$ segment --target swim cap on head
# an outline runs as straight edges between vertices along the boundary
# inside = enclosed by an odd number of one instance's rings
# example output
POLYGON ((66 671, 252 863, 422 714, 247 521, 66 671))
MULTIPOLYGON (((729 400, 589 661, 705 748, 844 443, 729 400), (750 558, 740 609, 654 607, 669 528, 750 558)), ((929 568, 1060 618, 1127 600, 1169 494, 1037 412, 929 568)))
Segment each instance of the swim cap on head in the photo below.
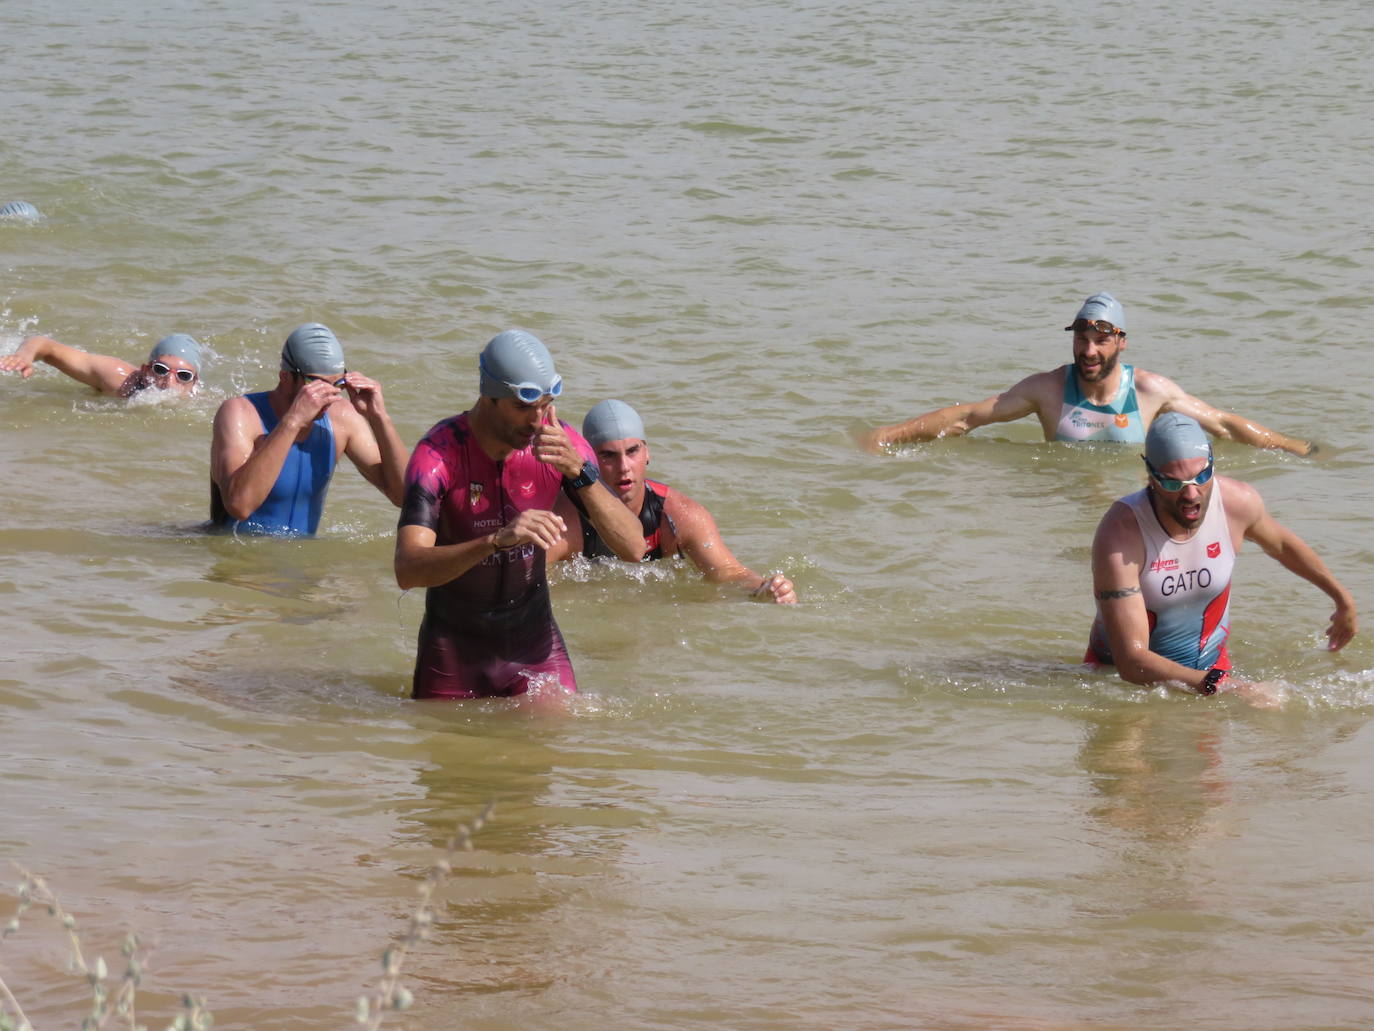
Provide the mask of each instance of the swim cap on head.
MULTIPOLYGON (((1124 332, 1126 328, 1123 306, 1111 294, 1103 292, 1088 297, 1076 315, 1074 321, 1081 320, 1093 321, 1106 320, 1124 332)), ((1065 330, 1073 330, 1072 322, 1065 330)))
POLYGON ((582 435, 595 448, 607 442, 625 439, 646 439, 642 419, 632 406, 620 400, 610 399, 596 404, 586 415, 582 423, 582 435))
POLYGON ((480 392, 482 396, 494 398, 516 397, 530 404, 545 395, 559 396, 562 388, 562 378, 557 374, 551 354, 539 339, 526 330, 512 329, 500 333, 489 341, 479 356, 480 392))
POLYGON ((341 345, 331 330, 319 323, 308 323, 297 327, 286 339, 282 352, 282 369, 305 375, 336 375, 346 371, 345 360, 341 345))
POLYGON ((19 219, 38 219, 42 217, 40 211, 32 204, 22 201, 13 201, 0 206, 0 217, 11 217, 19 219))
POLYGON ((1200 458, 1212 458, 1212 448, 1210 439, 1197 421, 1190 417, 1177 412, 1170 411, 1158 416, 1152 423, 1145 439, 1145 458, 1157 471, 1170 462, 1200 458))
POLYGON ((148 361, 152 362, 163 356, 171 356, 181 358, 190 364, 199 375, 200 371, 200 346, 195 339, 185 333, 175 333, 160 339, 150 352, 148 361))

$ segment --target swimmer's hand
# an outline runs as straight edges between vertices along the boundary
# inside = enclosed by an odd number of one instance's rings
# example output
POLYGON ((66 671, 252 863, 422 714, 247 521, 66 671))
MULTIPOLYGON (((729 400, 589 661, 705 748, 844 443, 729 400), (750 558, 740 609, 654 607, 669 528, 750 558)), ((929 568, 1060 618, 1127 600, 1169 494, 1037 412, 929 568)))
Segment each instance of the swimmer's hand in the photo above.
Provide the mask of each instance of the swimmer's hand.
POLYGON ((574 479, 580 475, 585 461, 583 455, 575 448, 556 415, 556 406, 551 403, 548 408, 544 422, 537 431, 533 446, 533 452, 538 461, 555 466, 566 479, 574 479))
POLYGON ((1326 631, 1329 651, 1338 651, 1352 640, 1357 631, 1357 619, 1353 599, 1350 604, 1341 606, 1332 614, 1330 623, 1326 631))
POLYGON ((360 414, 369 419, 385 417, 385 408, 380 383, 358 372, 348 372, 344 377, 345 390, 352 405, 360 414))
POLYGON ((886 428, 878 428, 861 433, 855 441, 861 449, 871 454, 882 454, 887 452, 889 442, 886 438, 886 428))
POLYGON ((546 551, 558 543, 566 533, 567 528, 564 520, 553 512, 546 510, 526 510, 516 518, 491 535, 492 546, 499 551, 507 550, 531 542, 546 551))
POLYGON ((34 371, 33 362, 26 356, 20 353, 16 353, 0 357, 0 371, 9 372, 19 372, 24 380, 31 377, 34 371))
POLYGON ((281 421, 295 426, 298 431, 307 427, 325 411, 328 407, 342 396, 340 390, 331 383, 323 380, 310 379, 297 392, 281 421))
POLYGON ((794 584, 782 573, 775 573, 767 577, 763 578, 759 586, 752 591, 751 596, 755 598, 763 598, 778 604, 795 605, 797 601, 794 584))
POLYGON ((1251 682, 1228 677, 1218 686, 1218 693, 1230 693, 1238 696, 1256 708, 1263 709, 1280 709, 1287 699, 1287 692, 1280 686, 1271 682, 1251 682))

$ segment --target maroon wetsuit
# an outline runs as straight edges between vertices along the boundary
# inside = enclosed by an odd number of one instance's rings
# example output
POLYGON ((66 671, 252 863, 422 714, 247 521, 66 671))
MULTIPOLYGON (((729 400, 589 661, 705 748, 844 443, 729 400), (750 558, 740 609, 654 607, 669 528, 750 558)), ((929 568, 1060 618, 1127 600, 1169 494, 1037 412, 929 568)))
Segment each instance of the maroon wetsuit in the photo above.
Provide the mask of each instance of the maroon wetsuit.
MULTIPOLYGON (((523 694, 536 674, 553 674, 567 690, 576 690, 573 669, 551 608, 543 549, 530 542, 489 556, 455 580, 427 589, 414 674, 414 698, 461 698, 523 694)), ((437 423, 416 446, 406 471, 406 492, 399 525, 421 525, 436 532, 436 545, 449 545, 487 536, 526 510, 552 510, 564 483, 556 467, 538 461, 530 448, 513 452, 500 462, 488 457, 470 430, 466 413, 437 423)), ((574 447, 587 459, 594 460, 593 449, 573 428, 562 423, 574 447)))

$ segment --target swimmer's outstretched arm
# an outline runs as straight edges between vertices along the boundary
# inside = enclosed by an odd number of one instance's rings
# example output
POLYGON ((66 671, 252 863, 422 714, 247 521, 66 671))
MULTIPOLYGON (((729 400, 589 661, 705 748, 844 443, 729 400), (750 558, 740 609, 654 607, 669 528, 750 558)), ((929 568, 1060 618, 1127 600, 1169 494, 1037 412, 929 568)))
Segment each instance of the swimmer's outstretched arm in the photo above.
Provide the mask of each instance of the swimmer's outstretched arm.
POLYGON ((1008 390, 978 402, 953 405, 920 415, 905 422, 871 430, 859 442, 866 451, 877 452, 888 446, 963 435, 978 427, 992 423, 1012 421, 1040 411, 1041 406, 1040 395, 1043 391, 1042 379, 1049 374, 1038 374, 1023 380, 1008 390))
POLYGON ((1235 483, 1241 489, 1228 493, 1226 500, 1228 515, 1234 511, 1247 517, 1249 521, 1244 531, 1245 538, 1254 541, 1269 555, 1290 571, 1315 585, 1330 597, 1336 606, 1326 630, 1329 651, 1338 651, 1351 641, 1357 632, 1357 612, 1353 596, 1334 576, 1313 549, 1295 533, 1269 515, 1258 492, 1246 484, 1235 483))
POLYGON ((714 518, 706 508, 676 490, 669 493, 665 505, 665 510, 674 527, 679 547, 702 573, 706 580, 719 583, 738 583, 755 597, 781 604, 797 604, 795 585, 782 573, 761 576, 742 564, 725 545, 714 518))
POLYGON ((117 395, 136 367, 118 358, 86 352, 44 336, 31 336, 24 341, 14 354, 0 357, 0 371, 18 371, 25 380, 32 376, 35 362, 47 363, 70 377, 106 394, 117 395))
POLYGON ((1172 410, 1192 417, 1210 434, 1219 439, 1240 442, 1260 449, 1281 449, 1300 456, 1308 456, 1314 449, 1313 443, 1282 434, 1238 414, 1220 410, 1186 393, 1173 381, 1153 373, 1140 374, 1138 370, 1137 384, 1142 389, 1163 391, 1165 398, 1156 415, 1172 410))

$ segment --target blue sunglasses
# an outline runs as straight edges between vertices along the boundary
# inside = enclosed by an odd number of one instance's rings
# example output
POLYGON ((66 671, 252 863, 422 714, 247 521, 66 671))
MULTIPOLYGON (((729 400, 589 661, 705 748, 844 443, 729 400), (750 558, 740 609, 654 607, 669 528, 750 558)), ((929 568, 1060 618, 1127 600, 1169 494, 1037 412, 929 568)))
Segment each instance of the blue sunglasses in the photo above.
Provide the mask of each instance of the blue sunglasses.
POLYGON ((1193 478, 1185 480, 1163 476, 1153 467, 1149 461, 1142 456, 1148 470, 1149 474, 1164 491, 1172 493, 1180 491, 1186 486, 1191 485, 1203 486, 1212 478, 1214 471, 1214 459, 1209 459, 1207 466, 1193 478))
POLYGON ((555 375, 551 384, 547 389, 531 382, 511 383, 503 380, 492 374, 485 364, 484 357, 479 356, 479 367, 482 373, 507 387, 517 399, 526 404, 535 404, 545 395, 555 398, 560 397, 563 387, 562 375, 555 375))

